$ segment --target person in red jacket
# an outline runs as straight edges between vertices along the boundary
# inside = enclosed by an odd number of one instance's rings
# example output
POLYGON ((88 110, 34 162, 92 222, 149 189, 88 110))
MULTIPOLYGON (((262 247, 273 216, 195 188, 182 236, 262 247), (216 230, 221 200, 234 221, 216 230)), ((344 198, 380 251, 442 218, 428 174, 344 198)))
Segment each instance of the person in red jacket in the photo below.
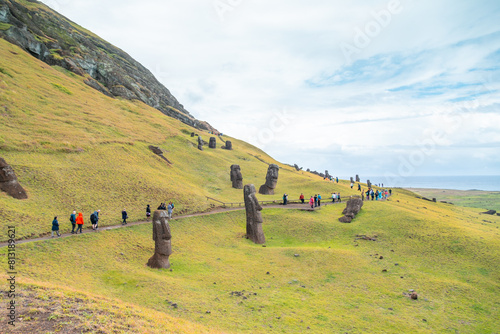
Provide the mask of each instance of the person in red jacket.
POLYGON ((79 212, 77 217, 76 220, 77 227, 76 232, 76 234, 78 234, 78 230, 80 230, 80 233, 84 233, 82 231, 83 223, 84 225, 83 216, 81 212, 79 212))
POLYGON ((304 204, 304 196, 301 192, 301 194, 299 198, 300 199, 302 204, 304 204))
POLYGON ((310 203, 311 208, 314 208, 314 199, 312 195, 309 201, 309 205, 310 203))

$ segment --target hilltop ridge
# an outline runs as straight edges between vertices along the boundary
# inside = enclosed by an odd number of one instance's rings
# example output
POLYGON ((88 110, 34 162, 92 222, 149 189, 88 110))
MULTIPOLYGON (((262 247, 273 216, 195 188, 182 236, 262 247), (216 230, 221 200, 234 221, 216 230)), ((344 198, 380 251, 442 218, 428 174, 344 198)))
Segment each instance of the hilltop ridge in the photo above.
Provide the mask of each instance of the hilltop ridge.
POLYGON ((169 116, 177 119, 195 128, 217 132, 211 125, 206 122, 198 120, 187 111, 184 107, 154 76, 151 72, 125 52, 102 39, 93 33, 85 29, 38 1, 30 0, 0 0, 0 36, 10 42, 19 46, 33 56, 52 66, 57 65, 85 78, 86 84, 106 95, 113 97, 120 97, 130 100, 139 100, 169 116))

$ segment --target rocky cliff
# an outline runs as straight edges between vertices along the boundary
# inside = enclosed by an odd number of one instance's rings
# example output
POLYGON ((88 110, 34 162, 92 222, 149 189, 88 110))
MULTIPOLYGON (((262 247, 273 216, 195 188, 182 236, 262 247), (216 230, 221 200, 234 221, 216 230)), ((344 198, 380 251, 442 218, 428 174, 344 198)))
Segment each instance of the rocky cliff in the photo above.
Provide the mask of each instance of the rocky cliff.
POLYGON ((196 128, 218 132, 206 122, 196 120, 177 100, 168 89, 158 82, 151 72, 120 49, 112 45, 49 8, 40 2, 33 0, 0 0, 0 37, 21 47, 35 57, 51 65, 57 65, 86 78, 85 83, 109 96, 140 100, 168 115, 196 128))

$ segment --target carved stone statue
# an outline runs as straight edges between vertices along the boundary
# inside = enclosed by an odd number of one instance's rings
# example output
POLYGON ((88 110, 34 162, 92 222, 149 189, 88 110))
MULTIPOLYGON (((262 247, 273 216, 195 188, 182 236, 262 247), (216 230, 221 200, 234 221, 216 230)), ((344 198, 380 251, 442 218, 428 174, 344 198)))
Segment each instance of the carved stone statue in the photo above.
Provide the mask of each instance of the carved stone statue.
POLYGON ((201 137, 202 136, 198 136, 198 149, 203 151, 203 141, 201 137))
POLYGON ((354 183, 354 181, 353 177, 350 177, 350 182, 353 183, 354 183))
POLYGON ((226 140, 224 149, 231 150, 232 150, 232 143, 231 141, 227 141, 226 140))
POLYGON ((325 170, 325 172, 324 176, 326 179, 330 179, 331 177, 331 176, 328 171, 329 170, 325 170))
POLYGON ((362 206, 363 206, 363 202, 361 198, 353 198, 349 200, 348 199, 345 210, 341 213, 345 215, 338 220, 341 222, 346 223, 350 223, 359 212, 360 211, 362 206))
POLYGON ((232 187, 236 189, 243 189, 243 184, 242 180, 243 180, 240 167, 239 165, 232 165, 231 168, 230 176, 232 183, 232 187))
POLYGON ((247 222, 246 229, 246 237, 252 241, 257 244, 261 244, 265 243, 265 237, 263 232, 262 225, 263 221, 261 213, 262 208, 257 199, 255 194, 256 190, 254 184, 244 185, 244 198, 246 213, 247 222))
POLYGON ((356 174, 356 182, 360 183, 358 182, 360 182, 360 178, 358 174, 356 174))
POLYGON ((172 253, 171 240, 171 233, 168 221, 168 215, 167 211, 163 210, 156 210, 153 215, 153 239, 155 242, 155 252, 153 256, 149 259, 147 265, 152 268, 165 269, 170 267, 169 257, 172 253))
POLYGON ((272 195, 274 194, 274 190, 276 187, 278 179, 279 167, 275 164, 270 164, 268 168, 267 174, 266 177, 266 183, 260 187, 259 192, 261 194, 268 195, 272 195))
POLYGON ((214 137, 210 137, 209 144, 209 148, 214 149, 216 148, 216 138, 214 137))
POLYGON ((191 132, 191 137, 194 137, 195 135, 195 133, 193 132, 191 132))
POLYGON ((22 186, 19 183, 12 167, 6 163, 6 161, 2 158, 0 158, 0 190, 17 199, 27 199, 28 197, 26 192, 22 186))
POLYGON ((371 188, 372 186, 372 182, 371 184, 370 180, 367 180, 367 184, 368 188, 371 188))

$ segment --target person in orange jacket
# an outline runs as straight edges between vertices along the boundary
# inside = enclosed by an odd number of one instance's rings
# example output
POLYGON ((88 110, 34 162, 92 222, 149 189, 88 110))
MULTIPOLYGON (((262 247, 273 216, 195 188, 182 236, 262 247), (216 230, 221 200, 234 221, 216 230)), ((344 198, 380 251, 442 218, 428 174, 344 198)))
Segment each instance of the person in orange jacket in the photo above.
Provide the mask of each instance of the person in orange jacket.
POLYGON ((84 225, 83 216, 81 212, 79 212, 77 217, 76 220, 77 227, 76 232, 76 234, 78 234, 78 230, 80 230, 80 233, 84 233, 82 231, 83 223, 84 225))

